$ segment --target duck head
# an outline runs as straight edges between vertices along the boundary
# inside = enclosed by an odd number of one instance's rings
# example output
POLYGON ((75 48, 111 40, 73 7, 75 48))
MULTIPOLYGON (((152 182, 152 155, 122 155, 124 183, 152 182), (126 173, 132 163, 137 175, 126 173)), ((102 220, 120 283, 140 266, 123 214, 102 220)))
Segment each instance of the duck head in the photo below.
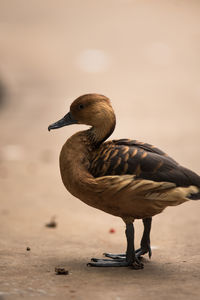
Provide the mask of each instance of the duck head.
POLYGON ((48 130, 56 129, 61 127, 70 125, 75 124, 81 124, 90 125, 91 129, 87 132, 92 136, 93 140, 104 140, 114 131, 116 121, 114 112, 109 99, 103 95, 97 94, 87 94, 77 98, 70 106, 70 112, 65 115, 62 119, 52 124, 48 128, 48 130))

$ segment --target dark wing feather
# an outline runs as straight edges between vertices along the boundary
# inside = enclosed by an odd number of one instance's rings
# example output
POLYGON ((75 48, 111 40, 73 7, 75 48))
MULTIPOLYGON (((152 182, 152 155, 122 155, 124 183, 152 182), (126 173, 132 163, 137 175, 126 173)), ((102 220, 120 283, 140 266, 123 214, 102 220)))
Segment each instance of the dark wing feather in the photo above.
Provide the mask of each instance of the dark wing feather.
POLYGON ((115 140, 102 144, 93 157, 90 162, 90 168, 89 170, 94 177, 98 177, 112 175, 135 174, 139 178, 157 181, 163 181, 172 182, 179 186, 185 186, 194 185, 200 187, 200 177, 193 172, 181 166, 175 161, 160 150, 150 145, 128 140, 115 140))
POLYGON ((174 159, 170 157, 164 152, 158 148, 153 145, 146 143, 135 140, 125 139, 122 139, 118 140, 113 140, 112 142, 117 145, 124 145, 131 146, 135 146, 148 152, 156 153, 157 154, 168 157, 170 160, 177 164, 178 164, 174 159))

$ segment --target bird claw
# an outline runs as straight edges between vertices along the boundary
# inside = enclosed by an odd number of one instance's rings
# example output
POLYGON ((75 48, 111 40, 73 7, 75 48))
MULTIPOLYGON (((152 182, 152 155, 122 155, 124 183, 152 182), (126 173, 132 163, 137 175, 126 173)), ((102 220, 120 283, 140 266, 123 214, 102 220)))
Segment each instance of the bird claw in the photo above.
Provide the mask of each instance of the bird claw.
POLYGON ((147 246, 141 246, 141 248, 137 249, 135 252, 135 253, 138 258, 143 255, 147 253, 148 253, 149 258, 151 258, 152 254, 152 253, 151 249, 150 244, 145 245, 147 246))
POLYGON ((131 266, 132 269, 136 270, 143 269, 144 268, 144 264, 138 260, 135 260, 131 266))

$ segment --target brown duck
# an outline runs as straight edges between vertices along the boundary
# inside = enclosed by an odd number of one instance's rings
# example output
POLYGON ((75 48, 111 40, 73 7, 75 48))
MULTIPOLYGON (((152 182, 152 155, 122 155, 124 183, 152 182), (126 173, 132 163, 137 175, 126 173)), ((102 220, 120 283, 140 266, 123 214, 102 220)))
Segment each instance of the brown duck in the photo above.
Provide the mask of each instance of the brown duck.
POLYGON ((89 205, 108 213, 122 218, 126 225, 126 229, 127 247, 126 254, 113 254, 107 253, 103 254, 110 259, 92 259, 89 265, 98 267, 131 266, 136 269, 143 268, 140 258, 140 256, 148 253, 151 258, 150 235, 152 216, 160 213, 168 206, 175 206, 190 200, 196 200, 200 199, 200 176, 189 170, 181 166, 174 160, 162 151, 152 145, 128 139, 105 141, 112 133, 115 127, 116 121, 115 115, 109 99, 103 95, 95 94, 87 94, 78 98, 71 104, 70 112, 57 122, 49 126, 49 130, 54 129, 73 124, 85 124, 91 126, 90 129, 76 133, 67 140, 62 149, 60 155, 60 169, 63 182, 68 191, 73 195, 89 205), (135 251, 134 244, 134 230, 133 223, 135 219, 143 219, 144 229, 140 248, 135 251))

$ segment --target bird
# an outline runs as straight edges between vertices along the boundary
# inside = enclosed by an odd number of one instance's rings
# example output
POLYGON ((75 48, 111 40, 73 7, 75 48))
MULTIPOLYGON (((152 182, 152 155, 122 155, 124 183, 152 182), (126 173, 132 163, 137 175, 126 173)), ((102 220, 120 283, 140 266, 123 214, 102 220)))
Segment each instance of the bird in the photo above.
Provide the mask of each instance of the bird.
POLYGON ((142 269, 144 265, 141 259, 143 255, 148 254, 150 259, 152 253, 150 239, 152 217, 162 212, 166 207, 178 205, 190 200, 200 200, 200 176, 194 172, 182 166, 164 152, 151 144, 130 139, 122 139, 106 141, 113 132, 116 124, 116 117, 109 98, 103 95, 91 93, 83 95, 74 100, 70 107, 70 111, 63 118, 49 126, 48 130, 56 129, 73 124, 82 124, 90 126, 89 129, 77 132, 68 139, 63 146, 59 158, 61 178, 66 189, 74 196, 90 206, 110 214, 121 218, 124 222, 126 227, 125 232, 127 243, 126 252, 121 254, 104 253, 105 259, 92 258, 88 265, 92 267, 130 267, 134 269, 142 269), (135 249, 134 240, 135 234, 134 221, 142 218, 144 229, 139 249, 135 249))

